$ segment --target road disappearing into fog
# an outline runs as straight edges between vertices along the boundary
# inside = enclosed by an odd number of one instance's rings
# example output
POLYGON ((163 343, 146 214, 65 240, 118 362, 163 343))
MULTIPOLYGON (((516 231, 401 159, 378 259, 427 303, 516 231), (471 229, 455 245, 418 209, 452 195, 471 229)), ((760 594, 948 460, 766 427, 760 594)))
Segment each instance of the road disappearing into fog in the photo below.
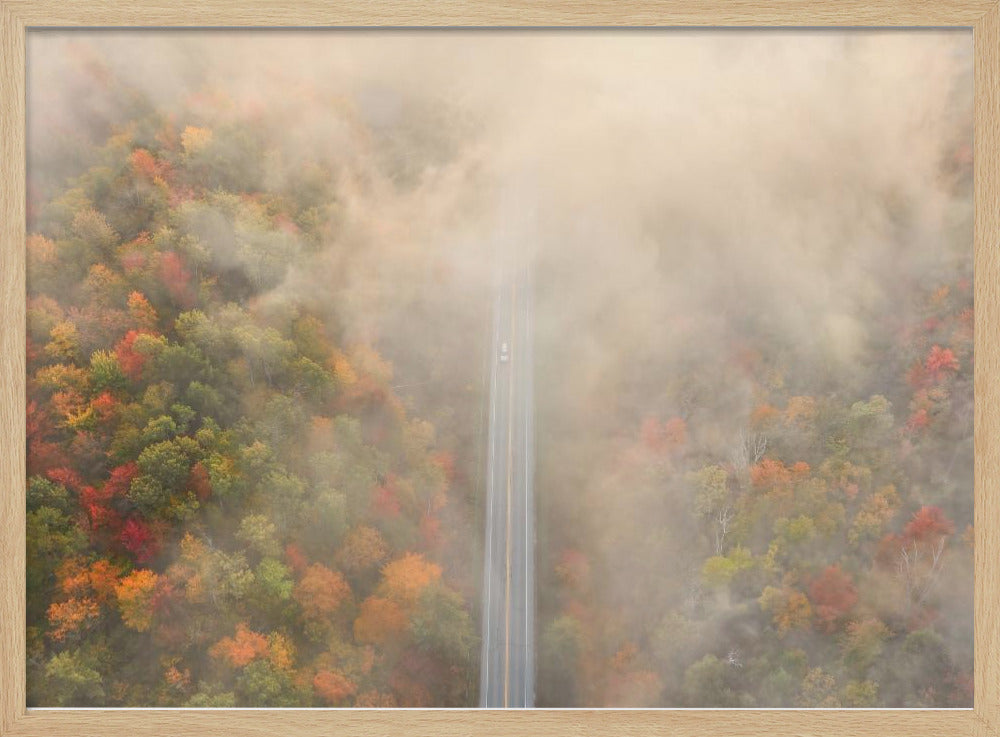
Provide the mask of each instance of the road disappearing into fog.
POLYGON ((490 379, 485 525, 486 548, 484 558, 480 706, 488 708, 524 708, 534 706, 535 673, 534 668, 534 552, 535 536, 533 488, 533 368, 530 283, 525 273, 509 268, 500 280, 495 301, 490 379))

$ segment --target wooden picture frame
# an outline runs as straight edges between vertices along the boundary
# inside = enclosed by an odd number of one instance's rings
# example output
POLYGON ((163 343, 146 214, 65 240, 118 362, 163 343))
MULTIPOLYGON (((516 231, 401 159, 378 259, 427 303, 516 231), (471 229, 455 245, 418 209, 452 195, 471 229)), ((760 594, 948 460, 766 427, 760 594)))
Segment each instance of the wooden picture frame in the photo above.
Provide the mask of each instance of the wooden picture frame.
POLYGON ((777 4, 748 0, 545 0, 505 4, 455 0, 430 4, 308 0, 242 3, 225 0, 139 0, 117 3, 95 0, 0 0, 0 459, 0 735, 222 735, 431 734, 438 735, 576 734, 765 735, 994 736, 1000 734, 1000 499, 1000 349, 994 341, 1000 327, 1000 0, 786 0, 777 4), (975 334, 975 653, 974 708, 949 710, 352 710, 26 709, 25 662, 25 39, 28 28, 79 26, 123 27, 274 26, 596 27, 619 26, 833 27, 881 26, 973 28, 975 63, 975 298, 978 328, 975 334))

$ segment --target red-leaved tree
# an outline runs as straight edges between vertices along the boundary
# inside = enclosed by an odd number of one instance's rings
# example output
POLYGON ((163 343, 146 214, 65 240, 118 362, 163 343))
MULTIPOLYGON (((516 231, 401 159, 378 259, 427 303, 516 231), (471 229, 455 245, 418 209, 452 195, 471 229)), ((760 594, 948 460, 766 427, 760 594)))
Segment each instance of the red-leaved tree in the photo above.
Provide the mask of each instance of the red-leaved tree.
POLYGON ((858 594, 850 576, 841 569, 839 565, 830 565, 809 585, 809 598, 812 604, 818 628, 822 631, 829 633, 835 631, 842 618, 855 606, 858 600, 858 594))

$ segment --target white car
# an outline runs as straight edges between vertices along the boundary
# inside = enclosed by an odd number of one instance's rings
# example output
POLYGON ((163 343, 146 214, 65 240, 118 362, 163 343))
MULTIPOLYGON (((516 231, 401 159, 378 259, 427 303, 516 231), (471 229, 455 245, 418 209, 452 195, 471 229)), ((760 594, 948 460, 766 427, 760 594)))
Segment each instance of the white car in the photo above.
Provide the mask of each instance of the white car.
POLYGON ((505 342, 501 345, 499 358, 500 362, 508 362, 509 356, 508 344, 505 342))

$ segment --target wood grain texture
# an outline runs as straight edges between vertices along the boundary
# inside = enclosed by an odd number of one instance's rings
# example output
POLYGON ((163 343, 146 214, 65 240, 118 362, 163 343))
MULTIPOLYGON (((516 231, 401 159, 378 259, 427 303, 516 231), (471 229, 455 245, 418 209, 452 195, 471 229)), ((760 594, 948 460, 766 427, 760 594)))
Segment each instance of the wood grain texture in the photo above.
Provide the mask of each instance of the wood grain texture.
POLYGON ((1000 479, 1000 351, 996 337, 1000 334, 1000 6, 996 6, 975 26, 975 138, 975 252, 974 271, 975 287, 974 384, 975 406, 975 591, 974 701, 977 714, 995 729, 1000 729, 1000 618, 996 615, 1000 601, 1000 496, 997 492, 1000 479))
POLYGON ((7 5, 0 5, 0 730, 6 735, 12 722, 23 714, 25 709, 25 518, 26 514, 25 491, 25 193, 24 27, 7 5))
POLYGON ((754 25, 783 26, 822 25, 837 26, 898 25, 913 26, 972 25, 994 5, 994 0, 787 0, 766 3, 755 0, 524 0, 509 2, 470 0, 439 0, 431 3, 358 0, 312 0, 241 2, 221 0, 206 3, 195 0, 118 2, 111 0, 5 0, 28 26, 77 25, 121 26, 126 25, 198 26, 210 25, 301 26, 640 26, 689 25, 733 26, 754 25))
POLYGON ((77 710, 33 712, 12 731, 12 737, 35 735, 49 737, 93 737, 115 735, 134 737, 199 737, 228 734, 244 737, 272 737, 277 734, 301 737, 327 737, 332 734, 368 737, 403 734, 418 737, 495 737, 577 735, 592 737, 647 737, 658 734, 673 737, 828 737, 835 734, 853 737, 995 737, 971 710, 915 711, 822 710, 815 711, 667 710, 488 710, 409 710, 365 711, 291 710, 287 711, 165 710, 123 711, 77 710))
POLYGON ((461 0, 442 0, 427 6, 413 2, 299 0, 252 2, 229 0, 112 2, 85 0, 0 0, 0 459, 0 735, 111 736, 312 735, 505 735, 740 735, 760 737, 893 737, 1000 737, 1000 493, 1000 349, 995 338, 1000 332, 1000 10, 997 0, 789 0, 766 3, 753 0, 585 0, 539 0, 500 4, 461 0), (974 26, 976 63, 975 236, 975 393, 976 572, 975 709, 946 711, 700 711, 533 711, 529 712, 401 710, 394 711, 336 710, 25 710, 24 503, 24 227, 24 42, 25 26, 130 26, 682 26, 815 26, 974 26))

